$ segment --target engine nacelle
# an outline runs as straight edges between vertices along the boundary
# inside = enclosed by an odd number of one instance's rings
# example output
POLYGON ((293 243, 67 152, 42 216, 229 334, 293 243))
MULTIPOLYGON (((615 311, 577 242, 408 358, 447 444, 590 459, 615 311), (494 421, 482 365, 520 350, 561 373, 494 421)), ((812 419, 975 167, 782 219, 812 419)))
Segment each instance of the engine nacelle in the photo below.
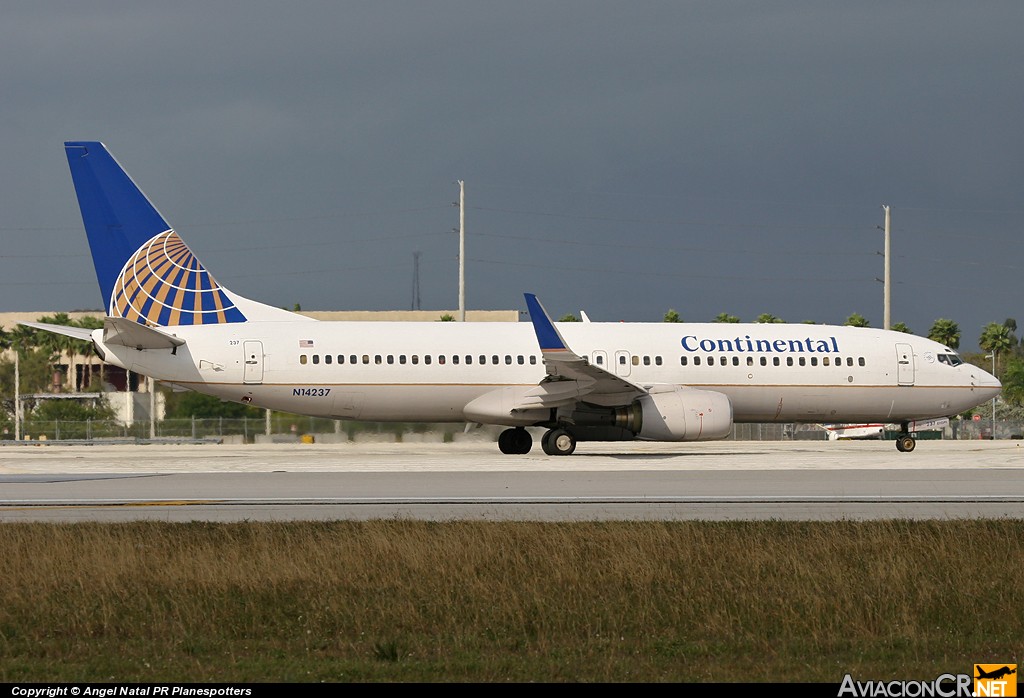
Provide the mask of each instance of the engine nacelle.
POLYGON ((730 399, 722 393, 692 388, 680 387, 644 395, 633 404, 632 409, 639 412, 640 419, 639 430, 635 432, 638 439, 657 441, 696 441, 722 439, 730 433, 733 423, 733 414, 730 399))

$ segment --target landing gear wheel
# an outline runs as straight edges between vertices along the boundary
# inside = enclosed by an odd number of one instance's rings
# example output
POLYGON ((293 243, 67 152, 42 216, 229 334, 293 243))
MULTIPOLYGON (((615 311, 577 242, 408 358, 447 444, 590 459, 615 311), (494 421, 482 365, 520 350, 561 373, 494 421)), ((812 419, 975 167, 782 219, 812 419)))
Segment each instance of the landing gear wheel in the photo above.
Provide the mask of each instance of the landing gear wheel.
POLYGON ((896 440, 896 447, 899 452, 912 452, 916 446, 916 440, 911 435, 899 435, 896 440))
POLYGON ((576 445, 576 439, 571 433, 563 429, 553 429, 546 432, 542 439, 542 447, 545 453, 553 456, 570 455, 574 452, 576 445))
POLYGON ((533 443, 532 436, 523 427, 507 429, 501 432, 498 438, 498 442, 499 450, 504 454, 527 454, 531 450, 533 443))

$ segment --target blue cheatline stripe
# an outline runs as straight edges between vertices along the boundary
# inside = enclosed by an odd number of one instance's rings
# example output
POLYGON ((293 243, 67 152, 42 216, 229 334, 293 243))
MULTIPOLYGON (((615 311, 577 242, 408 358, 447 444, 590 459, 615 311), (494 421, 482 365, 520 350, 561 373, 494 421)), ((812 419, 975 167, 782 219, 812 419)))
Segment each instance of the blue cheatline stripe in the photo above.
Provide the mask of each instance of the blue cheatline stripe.
POLYGON ((542 351, 558 351, 568 349, 558 334, 550 318, 534 294, 526 293, 524 295, 530 316, 540 347, 542 351))

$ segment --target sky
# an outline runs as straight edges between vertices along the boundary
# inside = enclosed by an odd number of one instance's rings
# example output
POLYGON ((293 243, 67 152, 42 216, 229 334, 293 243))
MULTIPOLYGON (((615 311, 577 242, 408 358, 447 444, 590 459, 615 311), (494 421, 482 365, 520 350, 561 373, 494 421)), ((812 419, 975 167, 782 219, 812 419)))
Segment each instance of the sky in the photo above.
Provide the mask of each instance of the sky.
POLYGON ((593 321, 659 321, 672 308, 686 321, 710 321, 723 311, 749 322, 766 312, 788 321, 842 324, 852 312, 883 326, 884 208, 891 211, 891 319, 924 336, 938 317, 959 323, 963 350, 974 350, 984 324, 1024 317, 1019 290, 1024 254, 1023 2, 617 2, 562 0, 503 3, 374 0, 363 2, 12 2, 0 6, 0 130, 7 145, 0 166, 0 311, 81 311, 103 308, 62 145, 65 140, 102 140, 220 283, 241 295, 277 306, 310 310, 457 310, 459 298, 459 180, 465 187, 465 296, 467 309, 525 310, 523 292, 536 293, 553 316, 584 311, 593 321))

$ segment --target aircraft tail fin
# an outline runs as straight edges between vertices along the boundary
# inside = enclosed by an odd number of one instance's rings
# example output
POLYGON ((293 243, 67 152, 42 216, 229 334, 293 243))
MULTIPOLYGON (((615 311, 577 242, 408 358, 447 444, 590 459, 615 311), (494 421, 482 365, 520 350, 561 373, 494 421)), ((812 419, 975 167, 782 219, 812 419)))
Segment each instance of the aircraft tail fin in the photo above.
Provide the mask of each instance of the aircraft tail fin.
POLYGON ((68 141, 65 148, 99 283, 108 315, 151 326, 202 325, 273 319, 311 319, 238 296, 219 284, 196 257, 101 142, 92 141, 68 141))

